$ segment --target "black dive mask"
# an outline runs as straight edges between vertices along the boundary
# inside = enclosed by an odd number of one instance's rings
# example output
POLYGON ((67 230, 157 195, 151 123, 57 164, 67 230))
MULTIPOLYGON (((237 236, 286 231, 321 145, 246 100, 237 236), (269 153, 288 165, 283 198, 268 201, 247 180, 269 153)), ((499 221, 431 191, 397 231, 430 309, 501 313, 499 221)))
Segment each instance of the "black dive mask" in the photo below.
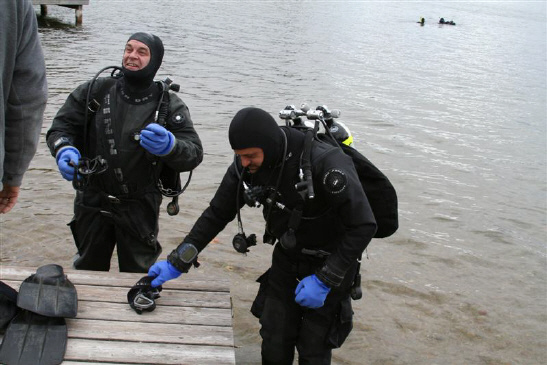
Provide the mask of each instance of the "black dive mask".
POLYGON ((161 285, 155 288, 151 286, 151 282, 156 277, 149 276, 145 276, 138 281, 129 291, 127 294, 127 299, 130 306, 134 309, 137 314, 142 314, 143 310, 144 311, 152 312, 156 307, 155 300, 159 298, 162 290, 161 285))

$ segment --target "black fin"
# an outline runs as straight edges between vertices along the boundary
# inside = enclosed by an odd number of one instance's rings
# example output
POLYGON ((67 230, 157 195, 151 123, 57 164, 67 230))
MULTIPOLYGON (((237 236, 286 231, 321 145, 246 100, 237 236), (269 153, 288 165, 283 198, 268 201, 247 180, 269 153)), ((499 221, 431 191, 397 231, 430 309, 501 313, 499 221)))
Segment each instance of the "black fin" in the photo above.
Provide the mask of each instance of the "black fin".
POLYGON ((7 327, 11 320, 15 317, 19 310, 17 306, 17 291, 10 286, 1 281, 0 282, 0 333, 7 327))
POLYGON ((74 286, 65 275, 61 266, 54 264, 48 264, 38 268, 36 273, 24 280, 20 287, 17 302, 18 307, 46 316, 55 317, 73 318, 76 317, 78 304, 76 290, 74 286))
POLYGON ((66 349, 67 341, 67 328, 65 318, 56 318, 43 316, 38 314, 23 310, 12 320, 6 332, 0 347, 0 363, 8 365, 23 365, 27 364, 50 365, 62 364, 66 349))

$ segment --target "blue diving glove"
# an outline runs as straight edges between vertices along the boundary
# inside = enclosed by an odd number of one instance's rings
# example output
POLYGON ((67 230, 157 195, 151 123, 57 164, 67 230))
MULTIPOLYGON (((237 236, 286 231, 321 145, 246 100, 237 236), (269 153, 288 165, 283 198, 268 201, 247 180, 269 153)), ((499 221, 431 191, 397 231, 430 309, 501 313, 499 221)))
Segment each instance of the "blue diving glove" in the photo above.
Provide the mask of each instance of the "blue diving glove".
POLYGON ((160 261, 151 266, 149 270, 148 275, 156 278, 151 282, 151 287, 157 287, 168 281, 179 277, 182 273, 178 270, 170 263, 166 260, 160 261))
POLYGON ((78 164, 81 156, 78 150, 74 147, 63 147, 57 154, 56 159, 59 170, 63 178, 69 181, 73 181, 75 174, 75 168, 78 164))
POLYGON ((141 131, 140 138, 140 145, 144 148, 151 153, 155 155, 162 156, 167 155, 174 148, 175 138, 173 134, 165 128, 156 123, 152 123, 147 126, 141 131))
POLYGON ((331 288, 326 285, 313 274, 302 279, 298 285, 295 291, 296 296, 295 301, 300 305, 306 307, 313 308, 317 308, 322 307, 327 296, 331 289, 331 288))

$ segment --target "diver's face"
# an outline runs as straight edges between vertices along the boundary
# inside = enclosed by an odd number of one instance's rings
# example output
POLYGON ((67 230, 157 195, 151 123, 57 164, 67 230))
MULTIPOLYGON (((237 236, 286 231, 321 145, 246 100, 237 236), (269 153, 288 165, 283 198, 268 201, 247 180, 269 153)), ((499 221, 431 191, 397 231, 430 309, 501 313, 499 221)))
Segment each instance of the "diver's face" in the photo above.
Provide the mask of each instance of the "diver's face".
POLYGON ((262 149, 257 147, 248 148, 235 150, 234 149, 234 153, 240 157, 242 167, 247 168, 251 174, 255 173, 261 166, 264 160, 264 154, 262 149))
POLYGON ((149 47, 145 44, 139 41, 135 40, 131 40, 126 43, 123 59, 123 66, 127 69, 133 71, 137 71, 142 69, 148 65, 150 61, 151 56, 149 47))

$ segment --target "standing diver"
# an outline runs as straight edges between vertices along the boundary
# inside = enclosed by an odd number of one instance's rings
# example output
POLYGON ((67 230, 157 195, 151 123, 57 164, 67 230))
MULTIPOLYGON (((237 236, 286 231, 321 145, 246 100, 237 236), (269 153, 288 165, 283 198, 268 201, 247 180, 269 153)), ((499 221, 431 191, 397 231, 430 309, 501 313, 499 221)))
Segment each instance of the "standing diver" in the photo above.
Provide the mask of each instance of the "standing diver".
POLYGON ((120 272, 146 272, 163 250, 157 239, 159 230, 158 219, 162 196, 158 186, 158 179, 161 173, 169 169, 175 172, 190 171, 201 163, 203 156, 202 144, 193 124, 188 108, 180 98, 162 87, 162 83, 153 82, 155 75, 162 63, 164 48, 160 38, 150 33, 139 32, 130 36, 126 43, 122 61, 121 76, 96 78, 81 85, 71 93, 55 117, 46 137, 51 153, 56 159, 61 175, 75 186, 74 217, 69 224, 78 250, 74 263, 76 269, 108 271, 113 251, 116 245, 120 272))
POLYGON ((300 364, 331 364, 332 348, 340 347, 352 329, 351 287, 358 268, 358 260, 376 232, 376 222, 351 158, 332 145, 315 141, 311 144, 311 159, 313 186, 301 184, 301 159, 305 148, 306 134, 296 128, 279 127, 270 114, 258 108, 245 108, 236 113, 229 127, 229 141, 235 156, 210 204, 178 247, 169 254, 166 261, 160 261, 153 265, 148 274, 155 278, 151 284, 156 287, 189 271, 192 266, 197 266, 197 256, 218 233, 237 216, 240 229, 233 242, 235 249, 242 253, 257 242, 254 235, 246 236, 242 228, 239 211, 245 204, 252 207, 263 206, 265 225, 264 242, 275 244, 271 266, 259 279, 260 289, 250 311, 260 320, 262 343, 262 364, 292 364, 296 347, 300 364))

